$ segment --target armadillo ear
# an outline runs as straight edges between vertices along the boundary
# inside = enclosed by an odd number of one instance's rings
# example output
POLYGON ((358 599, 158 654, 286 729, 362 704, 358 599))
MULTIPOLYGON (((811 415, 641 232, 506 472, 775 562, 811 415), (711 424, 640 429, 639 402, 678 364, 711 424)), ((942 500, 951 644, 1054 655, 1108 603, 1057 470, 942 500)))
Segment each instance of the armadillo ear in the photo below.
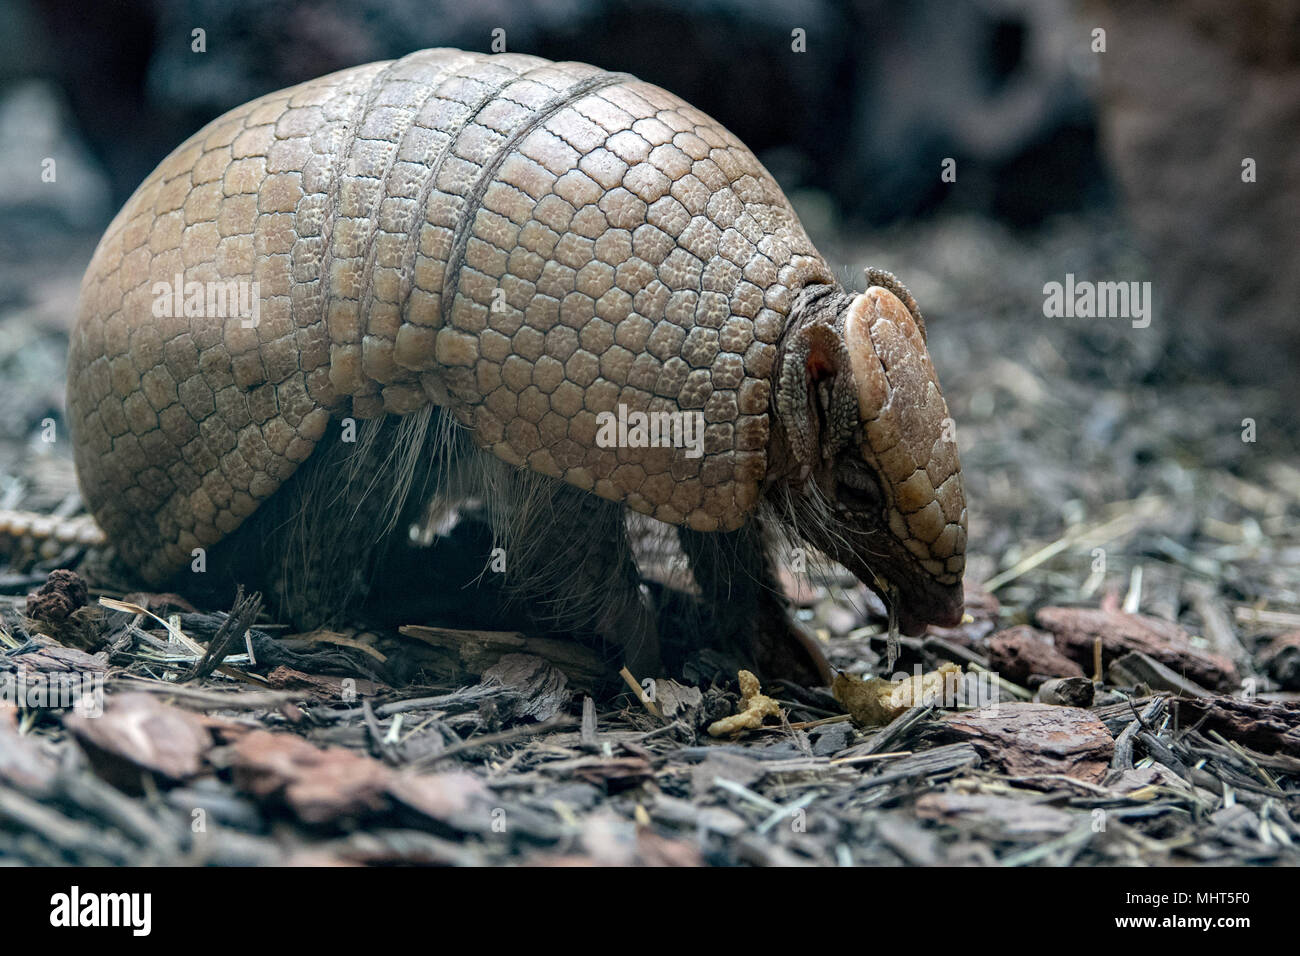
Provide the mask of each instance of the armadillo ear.
POLYGON ((870 333, 871 324, 880 318, 883 297, 892 295, 883 289, 874 287, 855 297, 846 311, 843 339, 856 388, 856 409, 858 417, 864 422, 874 421, 880 414, 888 397, 888 381, 870 333))
POLYGON ((927 335, 925 323, 914 298, 908 289, 899 281, 895 275, 887 271, 868 267, 865 271, 868 287, 876 286, 886 289, 900 300, 915 322, 919 330, 923 342, 927 341, 927 335))
POLYGON ((792 452, 801 464, 810 465, 819 457, 831 457, 848 443, 856 423, 856 396, 848 352, 842 339, 833 327, 823 322, 816 322, 799 329, 786 350, 777 387, 777 404, 792 452))

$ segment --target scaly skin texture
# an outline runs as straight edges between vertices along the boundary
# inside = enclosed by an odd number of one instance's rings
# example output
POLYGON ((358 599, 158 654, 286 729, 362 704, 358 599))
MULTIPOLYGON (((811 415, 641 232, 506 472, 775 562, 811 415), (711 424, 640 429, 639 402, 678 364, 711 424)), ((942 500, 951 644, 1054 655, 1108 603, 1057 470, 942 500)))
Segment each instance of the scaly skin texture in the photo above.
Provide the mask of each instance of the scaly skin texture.
POLYGON ((260 98, 215 120, 182 145, 144 182, 112 223, 87 270, 70 352, 68 408, 85 501, 127 563, 157 586, 188 565, 193 550, 225 540, 295 474, 338 420, 408 416, 440 405, 494 458, 698 534, 745 528, 765 499, 782 499, 791 525, 875 586, 877 573, 902 582, 913 618, 948 620, 959 606, 966 515, 955 448, 937 432, 946 414, 911 297, 889 277, 857 300, 841 291, 776 184, 748 150, 718 123, 667 92, 629 76, 533 57, 432 50, 347 70, 260 98), (596 443, 598 412, 700 410, 707 424, 702 458, 678 448, 608 448, 596 443), (236 316, 158 314, 178 274, 188 283, 258 283, 260 318, 253 328, 236 316), (813 482, 848 532, 806 534, 787 502, 813 482), (875 497, 847 509, 837 500, 835 462, 847 451, 867 466, 875 497), (844 350, 845 323, 856 301, 873 355, 844 350))

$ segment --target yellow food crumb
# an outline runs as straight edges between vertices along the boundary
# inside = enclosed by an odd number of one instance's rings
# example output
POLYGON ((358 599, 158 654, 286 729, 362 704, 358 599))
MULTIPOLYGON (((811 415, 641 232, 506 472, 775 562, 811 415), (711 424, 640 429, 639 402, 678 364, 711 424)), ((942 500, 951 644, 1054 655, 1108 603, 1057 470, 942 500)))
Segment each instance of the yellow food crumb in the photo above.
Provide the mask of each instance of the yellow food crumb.
POLYGON ((859 726, 876 726, 888 723, 910 708, 931 703, 940 704, 955 699, 956 683, 961 674, 961 666, 951 663, 944 663, 937 670, 893 682, 880 678, 864 679, 841 673, 836 676, 832 686, 832 694, 859 726))
POLYGON ((781 710, 776 701, 762 694, 759 681, 750 671, 740 670, 738 676, 742 696, 741 709, 735 715, 717 720, 709 726, 708 733, 714 737, 728 736, 746 730, 759 728, 766 716, 780 716, 781 710))

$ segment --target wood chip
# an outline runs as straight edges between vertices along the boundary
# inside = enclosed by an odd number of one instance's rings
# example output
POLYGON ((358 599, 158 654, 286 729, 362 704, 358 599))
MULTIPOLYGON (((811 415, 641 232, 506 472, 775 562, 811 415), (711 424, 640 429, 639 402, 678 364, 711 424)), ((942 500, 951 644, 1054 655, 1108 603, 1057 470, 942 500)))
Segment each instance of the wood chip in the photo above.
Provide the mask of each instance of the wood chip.
POLYGON ((1057 649, 1084 667, 1091 666, 1094 644, 1099 638, 1102 644, 1103 662, 1107 668, 1117 658, 1134 651, 1143 653, 1196 683, 1214 690, 1232 690, 1238 688, 1239 678, 1235 664, 1228 658, 1201 650, 1193 646, 1186 631, 1174 623, 1149 616, 1122 612, 1079 608, 1047 607, 1036 614, 1036 622, 1054 636, 1057 649))
POLYGON ((64 717, 64 725, 81 743, 100 775, 124 789, 138 791, 140 769, 151 771, 173 781, 183 781, 200 773, 204 768, 204 757, 214 744, 210 729, 212 721, 184 709, 166 704, 149 694, 127 693, 109 696, 102 716, 90 717, 73 714, 64 717))
POLYGON ((1023 625, 996 632, 988 638, 987 647, 990 668, 1014 683, 1033 688, 1051 678, 1070 677, 1083 677, 1085 673, 1081 666, 1058 651, 1050 634, 1031 627, 1023 625))
POLYGON ((1104 724, 1088 711, 1076 708, 1017 702, 997 705, 970 712, 946 715, 943 720, 943 738, 968 741, 988 762, 1012 775, 1060 774, 1091 782, 1101 782, 1113 755, 1114 741, 1104 724))

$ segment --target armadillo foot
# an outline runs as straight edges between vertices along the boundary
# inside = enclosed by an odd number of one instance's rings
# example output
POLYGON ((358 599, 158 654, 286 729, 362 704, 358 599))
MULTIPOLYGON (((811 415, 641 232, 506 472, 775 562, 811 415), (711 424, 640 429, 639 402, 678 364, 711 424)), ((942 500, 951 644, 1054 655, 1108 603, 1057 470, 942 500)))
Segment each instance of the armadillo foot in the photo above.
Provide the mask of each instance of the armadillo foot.
POLYGON ((763 679, 786 679, 808 686, 829 685, 833 674, 816 638, 791 617, 764 544, 764 532, 758 518, 736 531, 725 533, 702 533, 679 528, 679 538, 693 570, 715 644, 738 654, 741 659, 752 663, 763 679))
POLYGON ((816 636, 804 625, 792 616, 789 610, 776 595, 767 594, 762 604, 758 622, 754 652, 763 674, 778 678, 782 678, 807 686, 829 686, 833 680, 834 673, 816 636))

